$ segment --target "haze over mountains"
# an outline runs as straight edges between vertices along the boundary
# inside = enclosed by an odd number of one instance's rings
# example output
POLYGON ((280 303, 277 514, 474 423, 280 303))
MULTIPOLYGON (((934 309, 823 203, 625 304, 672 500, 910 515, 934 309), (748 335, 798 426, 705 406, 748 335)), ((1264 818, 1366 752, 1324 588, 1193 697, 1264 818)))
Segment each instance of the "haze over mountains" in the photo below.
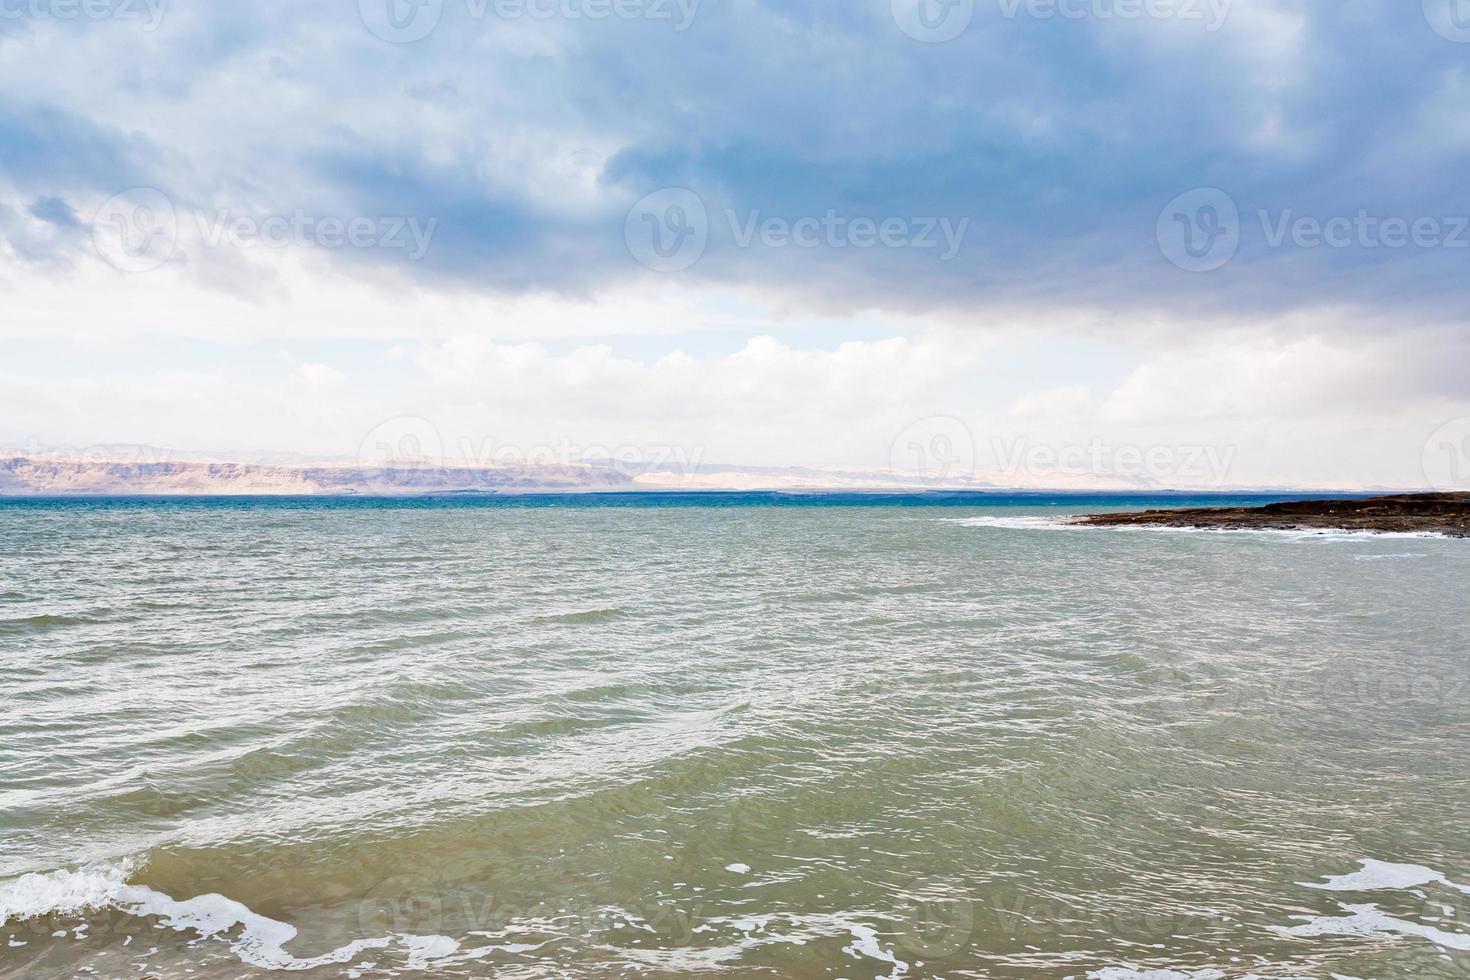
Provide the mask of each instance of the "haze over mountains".
MULTIPOLYGON (((1146 475, 1064 471, 1019 474, 982 473, 966 468, 927 474, 888 470, 847 470, 787 467, 756 467, 687 462, 631 463, 608 461, 501 461, 479 465, 418 459, 383 462, 269 460, 257 461, 169 457, 142 447, 109 447, 84 453, 0 452, 0 496, 72 496, 95 495, 144 496, 263 496, 324 495, 407 496, 426 494, 681 491, 888 491, 962 490, 1151 491, 1179 488, 1146 475)), ((1201 489, 1267 489, 1220 485, 1201 489)))
POLYGON ((328 495, 332 494, 403 495, 442 492, 511 492, 633 489, 629 477, 614 470, 583 465, 509 465, 480 468, 409 465, 394 467, 343 465, 293 465, 200 461, 137 461, 51 456, 0 458, 0 494, 29 496, 56 495, 328 495))

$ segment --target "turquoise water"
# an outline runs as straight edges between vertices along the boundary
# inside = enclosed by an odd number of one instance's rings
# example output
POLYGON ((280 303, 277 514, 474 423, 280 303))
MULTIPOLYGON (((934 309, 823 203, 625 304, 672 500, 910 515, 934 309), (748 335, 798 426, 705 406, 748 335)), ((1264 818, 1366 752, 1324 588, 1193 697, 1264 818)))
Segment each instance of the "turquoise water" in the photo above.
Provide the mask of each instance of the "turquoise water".
POLYGON ((1053 523, 1066 512, 1199 502, 1192 498, 803 498, 724 494, 699 498, 0 502, 0 977, 472 976, 539 977, 1470 977, 1470 851, 1463 814, 1470 795, 1470 680, 1465 622, 1470 542, 1423 538, 1072 529, 1053 523))

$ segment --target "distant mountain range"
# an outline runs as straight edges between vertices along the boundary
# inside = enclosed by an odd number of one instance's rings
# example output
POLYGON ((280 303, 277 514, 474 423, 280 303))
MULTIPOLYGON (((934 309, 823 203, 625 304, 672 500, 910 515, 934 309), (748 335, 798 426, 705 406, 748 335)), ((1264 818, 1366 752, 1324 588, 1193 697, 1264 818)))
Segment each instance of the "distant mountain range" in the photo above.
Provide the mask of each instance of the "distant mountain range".
POLYGON ((297 465, 186 461, 127 461, 43 456, 0 458, 0 494, 15 496, 71 495, 325 495, 329 494, 400 495, 453 492, 611 491, 636 489, 630 476, 612 469, 582 465, 511 465, 477 468, 412 465, 392 468, 345 465, 297 465))
MULTIPOLYGON (((77 454, 49 452, 7 455, 0 451, 0 496, 116 495, 121 496, 261 496, 322 495, 407 496, 427 494, 678 491, 971 491, 1152 492, 1176 489, 1149 481, 1106 474, 1059 472, 1018 484, 997 476, 987 480, 972 474, 938 477, 880 471, 714 465, 625 467, 608 463, 533 462, 472 466, 416 461, 394 465, 286 461, 278 458, 262 462, 232 462, 204 458, 174 459, 115 450, 110 452, 77 454)), ((1232 490, 1240 487, 1178 488, 1232 490)))

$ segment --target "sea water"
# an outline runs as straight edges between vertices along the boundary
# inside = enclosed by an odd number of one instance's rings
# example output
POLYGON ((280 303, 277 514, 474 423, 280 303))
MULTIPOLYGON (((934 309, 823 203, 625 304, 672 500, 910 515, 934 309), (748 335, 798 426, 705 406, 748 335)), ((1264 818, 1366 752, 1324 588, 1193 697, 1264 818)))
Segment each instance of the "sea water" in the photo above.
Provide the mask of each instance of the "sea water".
POLYGON ((1432 538, 1076 529, 1058 519, 1080 511, 1208 502, 1183 498, 702 495, 698 497, 224 501, 33 501, 0 503, 0 977, 757 977, 1094 977, 1106 980, 1261 977, 1470 977, 1470 542, 1432 538))

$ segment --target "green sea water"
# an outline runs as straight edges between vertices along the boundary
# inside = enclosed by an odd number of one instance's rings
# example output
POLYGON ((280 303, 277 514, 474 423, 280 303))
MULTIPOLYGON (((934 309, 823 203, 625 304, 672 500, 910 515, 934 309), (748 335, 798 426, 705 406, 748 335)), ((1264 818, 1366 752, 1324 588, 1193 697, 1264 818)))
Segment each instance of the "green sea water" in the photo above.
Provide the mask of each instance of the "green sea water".
POLYGON ((1109 980, 1263 977, 1470 977, 1470 542, 1428 538, 1061 528, 1057 515, 1123 504, 1103 499, 801 502, 728 497, 694 502, 41 502, 0 504, 0 978, 349 977, 1093 977, 1109 980))

